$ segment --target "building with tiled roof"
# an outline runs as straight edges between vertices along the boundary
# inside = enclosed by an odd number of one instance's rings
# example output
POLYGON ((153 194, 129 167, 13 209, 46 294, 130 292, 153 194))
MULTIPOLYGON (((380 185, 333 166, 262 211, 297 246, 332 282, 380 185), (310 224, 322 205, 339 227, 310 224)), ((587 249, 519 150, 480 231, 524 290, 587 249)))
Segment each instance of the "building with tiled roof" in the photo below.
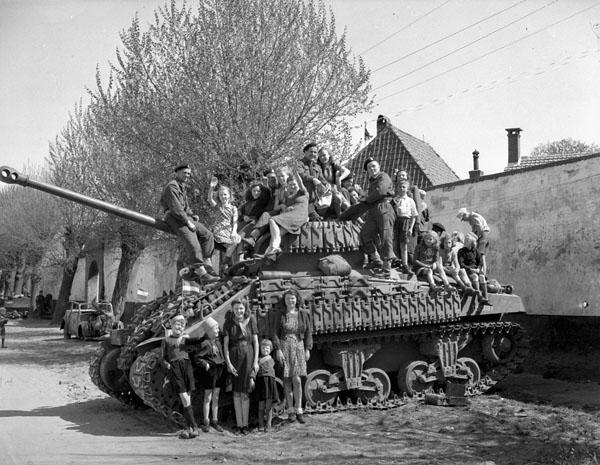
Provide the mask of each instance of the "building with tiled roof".
POLYGON ((503 171, 509 171, 559 164, 563 162, 569 162, 583 157, 587 157, 593 155, 600 155, 600 152, 591 150, 591 151, 571 153, 562 153, 554 154, 542 153, 531 156, 525 156, 521 157, 520 152, 520 138, 521 128, 506 128, 508 139, 508 164, 503 171))
POLYGON ((436 185, 448 183, 460 180, 456 174, 436 152, 429 144, 397 128, 390 123, 388 118, 380 115, 377 120, 377 135, 349 162, 348 167, 355 176, 355 181, 362 185, 366 185, 366 174, 363 167, 364 161, 371 157, 379 162, 382 170, 392 176, 396 170, 404 170, 413 184, 424 190, 436 185))

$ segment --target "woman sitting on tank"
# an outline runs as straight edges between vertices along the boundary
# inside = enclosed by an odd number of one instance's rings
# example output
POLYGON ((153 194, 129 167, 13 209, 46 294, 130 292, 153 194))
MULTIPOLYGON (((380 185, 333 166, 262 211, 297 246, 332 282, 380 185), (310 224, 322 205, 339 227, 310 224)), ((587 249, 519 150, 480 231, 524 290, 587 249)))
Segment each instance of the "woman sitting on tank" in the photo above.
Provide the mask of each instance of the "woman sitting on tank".
POLYGON ((253 248, 257 239, 269 228, 271 237, 269 245, 264 255, 274 259, 281 253, 281 244, 282 234, 288 233, 293 234, 299 234, 301 226, 305 224, 308 220, 308 196, 305 190, 300 187, 299 176, 294 172, 287 180, 284 202, 284 208, 281 213, 274 215, 264 212, 254 225, 252 230, 248 236, 243 239, 247 246, 253 248))
POLYGON ((317 162, 323 171, 323 176, 327 182, 332 195, 330 206, 322 211, 317 212, 324 218, 331 217, 339 217, 342 211, 342 204, 344 200, 342 193, 342 181, 349 176, 350 171, 335 161, 331 155, 329 149, 325 148, 319 150, 317 162))
POLYGON ((252 228, 247 226, 254 224, 266 209, 270 200, 270 193, 268 188, 259 182, 257 181, 251 184, 245 195, 245 203, 239 208, 238 232, 243 232, 252 228))

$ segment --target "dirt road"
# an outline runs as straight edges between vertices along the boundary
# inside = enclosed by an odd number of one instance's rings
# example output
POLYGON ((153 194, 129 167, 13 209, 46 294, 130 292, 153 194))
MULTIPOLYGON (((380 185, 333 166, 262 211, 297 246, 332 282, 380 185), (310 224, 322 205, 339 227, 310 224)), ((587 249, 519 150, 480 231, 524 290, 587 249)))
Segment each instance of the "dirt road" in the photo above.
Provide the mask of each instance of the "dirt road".
POLYGON ((201 434, 200 438, 186 441, 178 439, 176 431, 151 410, 133 410, 100 392, 91 382, 87 374, 89 358, 97 343, 63 339, 60 331, 46 322, 12 320, 7 328, 8 349, 0 349, 0 464, 195 464, 214 463, 243 464, 248 463, 413 464, 597 464, 600 460, 600 383, 576 383, 547 379, 531 374, 514 375, 498 386, 494 393, 472 399, 466 408, 437 407, 411 402, 394 410, 353 412, 309 416, 306 426, 281 424, 269 435, 261 433, 238 438, 229 432, 201 434))

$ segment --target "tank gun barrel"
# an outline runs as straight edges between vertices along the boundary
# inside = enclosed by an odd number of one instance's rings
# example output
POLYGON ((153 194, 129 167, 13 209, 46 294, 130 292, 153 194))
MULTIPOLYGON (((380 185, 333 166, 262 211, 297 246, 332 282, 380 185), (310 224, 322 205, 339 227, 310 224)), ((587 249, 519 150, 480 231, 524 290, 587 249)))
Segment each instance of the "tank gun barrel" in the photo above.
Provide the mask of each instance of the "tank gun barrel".
POLYGON ((136 222, 143 225, 152 227, 168 233, 172 233, 167 224, 162 220, 103 201, 80 194, 73 191, 30 179, 29 176, 23 175, 13 168, 6 166, 0 166, 0 181, 9 184, 16 184, 25 187, 30 187, 92 208, 136 222))

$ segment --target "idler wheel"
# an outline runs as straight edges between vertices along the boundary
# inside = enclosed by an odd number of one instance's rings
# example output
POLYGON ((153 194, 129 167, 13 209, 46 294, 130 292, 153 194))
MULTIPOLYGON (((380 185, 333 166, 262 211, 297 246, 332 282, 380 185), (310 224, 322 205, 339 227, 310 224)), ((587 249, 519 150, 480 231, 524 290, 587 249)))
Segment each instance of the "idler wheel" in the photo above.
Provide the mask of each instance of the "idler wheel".
POLYGON ((469 372, 469 379, 467 383, 468 386, 476 386, 479 382, 481 378, 481 371, 477 362, 473 359, 469 357, 462 357, 457 360, 458 364, 469 372))
POLYGON ((515 353, 517 346, 516 342, 512 338, 510 334, 488 334, 483 338, 482 345, 482 350, 486 359, 494 363, 499 363, 501 364, 506 363, 512 359, 515 353))
POLYGON ((420 360, 407 363, 399 370, 397 379, 400 390, 411 396, 412 396, 418 393, 423 393, 433 387, 433 381, 426 381, 428 374, 428 364, 424 361, 418 361, 420 360))
POLYGON ((376 391, 360 391, 360 395, 363 399, 368 400, 376 399, 380 401, 384 401, 389 397, 391 390, 391 382, 386 372, 378 368, 372 368, 364 370, 364 373, 368 375, 368 378, 364 382, 371 384, 375 383, 376 391))
POLYGON ((100 377, 103 383, 110 389, 114 391, 120 391, 119 381, 122 375, 122 371, 118 369, 117 362, 120 355, 120 347, 110 349, 100 362, 99 371, 100 377))
POLYGON ((305 397, 308 404, 312 407, 316 407, 317 403, 324 405, 333 405, 338 396, 338 392, 324 392, 328 385, 331 375, 329 371, 323 369, 319 369, 308 374, 304 387, 305 397))

